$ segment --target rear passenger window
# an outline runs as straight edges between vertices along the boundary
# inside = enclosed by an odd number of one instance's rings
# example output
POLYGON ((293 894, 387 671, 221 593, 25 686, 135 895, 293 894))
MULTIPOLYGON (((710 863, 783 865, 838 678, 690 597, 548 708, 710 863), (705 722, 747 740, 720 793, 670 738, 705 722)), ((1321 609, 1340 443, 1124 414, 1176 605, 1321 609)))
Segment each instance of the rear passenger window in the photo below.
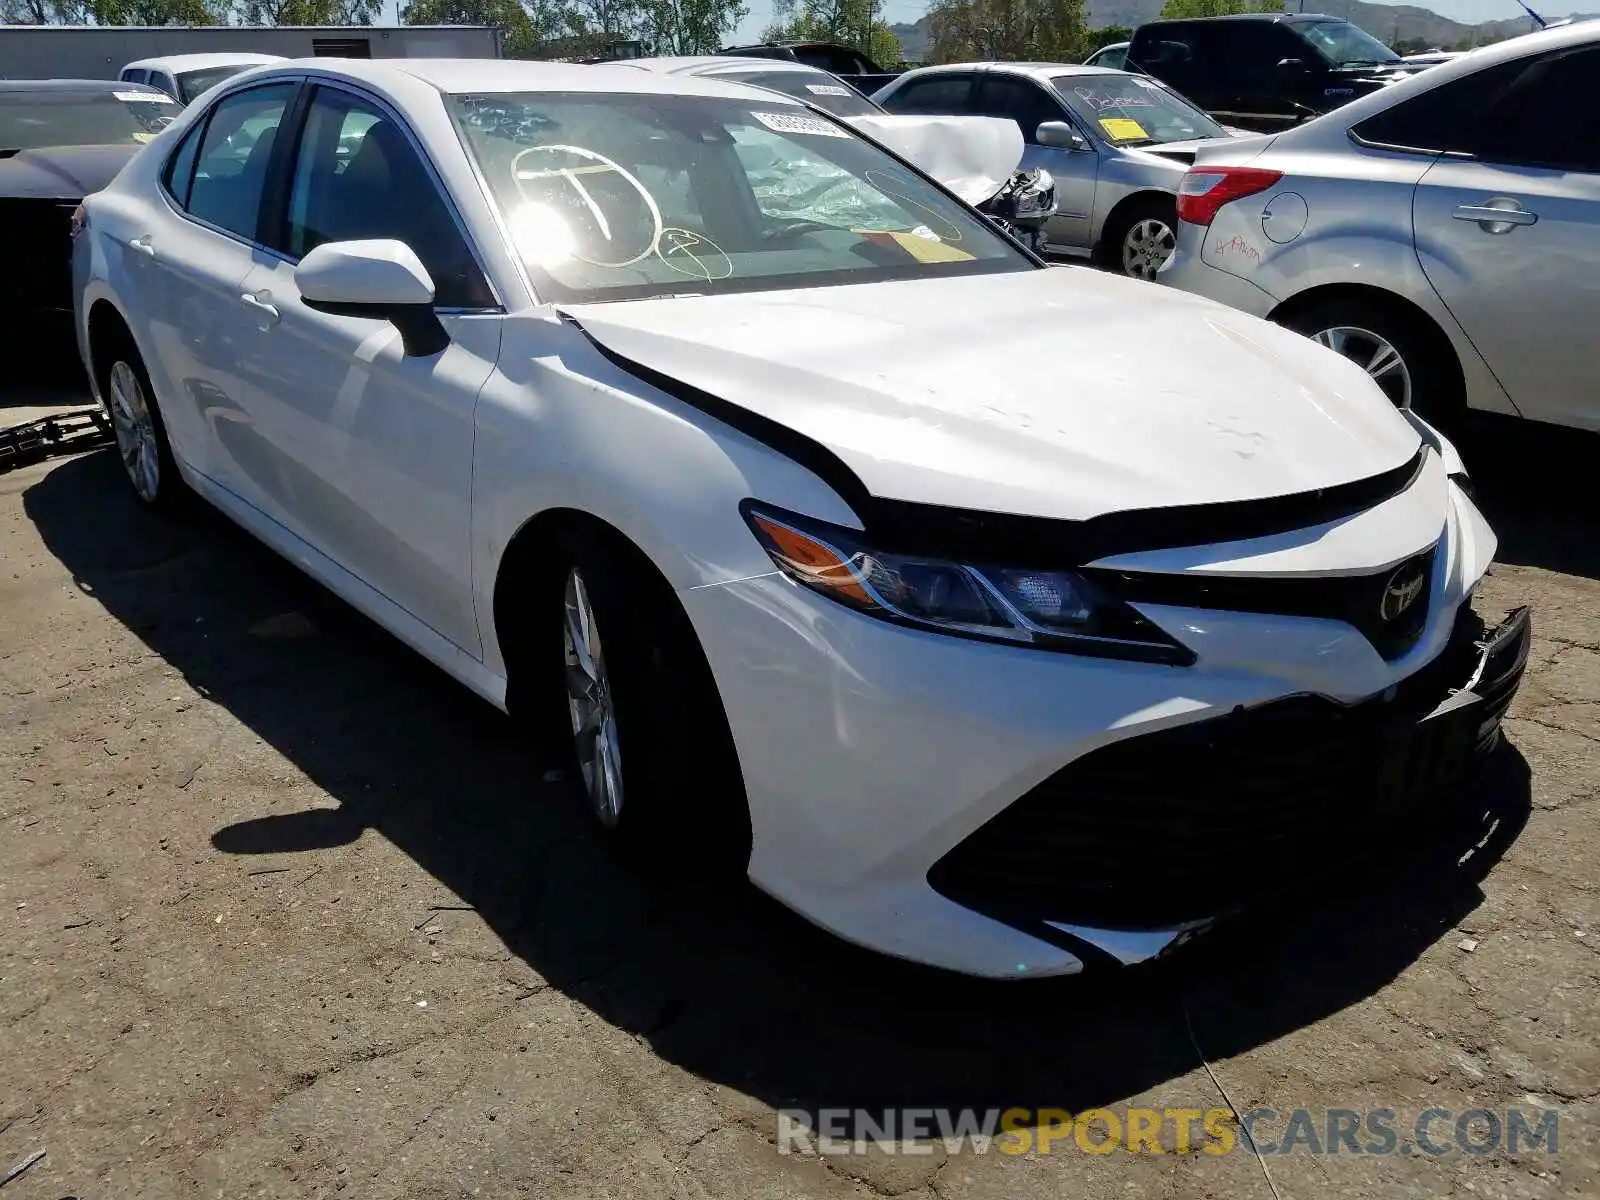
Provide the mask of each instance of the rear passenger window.
POLYGON ((184 207, 192 216, 251 241, 255 240, 270 157, 283 117, 296 91, 296 84, 275 84, 230 94, 213 107, 206 123, 184 207))
POLYGON ((960 114, 969 111, 968 102, 972 79, 971 75, 940 75, 912 81, 898 89, 889 97, 885 106, 890 112, 929 114, 960 114))
POLYGON ((1526 68, 1526 59, 1494 67, 1430 90, 1353 126, 1350 132, 1359 142, 1379 148, 1440 154, 1448 152, 1471 153, 1475 137, 1497 97, 1526 68))

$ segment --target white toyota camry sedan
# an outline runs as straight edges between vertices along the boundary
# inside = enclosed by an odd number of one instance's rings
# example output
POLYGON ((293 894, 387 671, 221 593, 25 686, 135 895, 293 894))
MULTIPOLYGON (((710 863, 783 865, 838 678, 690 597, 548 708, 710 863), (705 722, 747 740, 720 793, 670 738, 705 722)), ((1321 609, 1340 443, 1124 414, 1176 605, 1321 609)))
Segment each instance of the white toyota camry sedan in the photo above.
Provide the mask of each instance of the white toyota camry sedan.
POLYGON ((192 490, 536 734, 555 733, 605 838, 673 872, 740 874, 824 927, 880 951, 989 977, 1042 976, 1149 958, 1457 802, 1498 729, 1527 657, 1526 612, 1486 627, 1467 604, 1496 548, 1452 447, 1417 417, 1397 411, 1357 366, 1295 334, 1201 299, 1074 267, 1047 268, 902 160, 803 102, 719 80, 524 62, 309 61, 259 68, 230 80, 160 134, 74 220, 80 346, 138 499, 162 507, 192 490), (818 172, 839 178, 824 214, 806 208, 818 172))

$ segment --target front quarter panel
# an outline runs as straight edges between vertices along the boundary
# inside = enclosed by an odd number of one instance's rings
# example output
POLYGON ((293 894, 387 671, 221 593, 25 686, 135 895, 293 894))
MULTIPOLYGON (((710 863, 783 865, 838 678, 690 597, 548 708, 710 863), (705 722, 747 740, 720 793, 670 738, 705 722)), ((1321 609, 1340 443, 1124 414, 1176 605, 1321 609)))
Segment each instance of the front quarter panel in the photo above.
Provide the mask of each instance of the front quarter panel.
MULTIPOLYGON (((750 497, 856 529, 861 524, 847 504, 815 476, 785 456, 639 380, 603 357, 577 327, 546 308, 506 319, 500 363, 479 398, 473 485, 473 528, 475 589, 488 669, 504 675, 499 636, 493 627, 495 582, 510 541, 529 520, 549 510, 574 509, 606 521, 642 550, 678 592, 774 572, 774 567, 745 524, 737 506, 750 497)), ((703 643, 715 639, 715 629, 699 629, 703 643)))

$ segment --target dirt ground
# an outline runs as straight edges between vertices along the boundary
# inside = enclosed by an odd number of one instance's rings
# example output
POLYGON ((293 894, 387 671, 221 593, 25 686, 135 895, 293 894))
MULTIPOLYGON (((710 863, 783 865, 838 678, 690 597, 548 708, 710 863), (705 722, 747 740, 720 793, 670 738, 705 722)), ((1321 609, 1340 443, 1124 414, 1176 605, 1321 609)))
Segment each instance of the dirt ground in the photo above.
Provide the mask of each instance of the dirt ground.
MULTIPOLYGON (((117 1197, 904 1197, 956 1200, 1148 1196, 1254 1198, 1600 1195, 1600 559, 1592 499, 1593 440, 1527 436, 1491 439, 1471 449, 1485 505, 1502 532, 1502 565, 1483 590, 1486 609, 1532 604, 1538 632, 1532 668, 1481 798, 1497 823, 1481 846, 1453 831, 1305 900, 1216 933, 1159 967, 1082 980, 989 986, 884 961, 837 943, 760 898, 641 882, 596 850, 567 791, 521 748, 509 724, 214 515, 167 524, 137 512, 103 452, 0 475, 0 1172, 40 1149, 47 1154, 2 1190, 5 1200, 117 1197), (1561 1115, 1556 1151, 1326 1156, 1182 1153, 1036 1154, 781 1155, 775 1108, 900 1105, 1176 1108, 1554 1109, 1561 1115)), ((1329 839, 1385 837, 1325 813, 1329 839)))

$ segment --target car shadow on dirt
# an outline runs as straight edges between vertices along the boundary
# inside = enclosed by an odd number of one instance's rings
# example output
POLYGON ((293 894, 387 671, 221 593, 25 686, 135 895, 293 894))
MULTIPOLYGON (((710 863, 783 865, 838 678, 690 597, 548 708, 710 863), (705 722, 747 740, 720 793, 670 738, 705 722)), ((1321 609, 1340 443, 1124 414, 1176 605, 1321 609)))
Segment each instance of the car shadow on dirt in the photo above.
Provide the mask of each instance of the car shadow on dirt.
POLYGON ((1159 965, 1086 978, 1007 985, 964 979, 881 958, 835 940, 747 889, 710 893, 669 868, 653 883, 612 863, 591 837, 567 782, 549 779, 510 723, 219 517, 200 510, 174 523, 144 514, 127 498, 114 456, 102 452, 61 465, 24 495, 27 514, 85 592, 336 801, 338 809, 262 816, 215 830, 211 842, 222 855, 313 853, 376 830, 462 899, 542 978, 689 1071, 779 1106, 1059 1106, 1072 1110, 1135 1095, 1198 1067, 1188 1024, 1209 1057, 1233 1055, 1353 1004, 1386 984, 1482 900, 1477 884, 1521 828, 1529 811, 1529 769, 1515 750, 1503 749, 1476 797, 1495 823, 1488 837, 1476 821, 1450 828, 1424 853, 1412 834, 1363 827, 1337 813, 1317 813, 1331 842, 1391 843, 1400 857, 1216 932, 1159 965))
POLYGON ((1600 489, 1597 485, 1597 469, 1600 465, 1600 434, 1497 418, 1481 418, 1459 438, 1459 451, 1473 478, 1477 501, 1501 540, 1496 559, 1600 580, 1600 539, 1593 534, 1600 516, 1600 489))

